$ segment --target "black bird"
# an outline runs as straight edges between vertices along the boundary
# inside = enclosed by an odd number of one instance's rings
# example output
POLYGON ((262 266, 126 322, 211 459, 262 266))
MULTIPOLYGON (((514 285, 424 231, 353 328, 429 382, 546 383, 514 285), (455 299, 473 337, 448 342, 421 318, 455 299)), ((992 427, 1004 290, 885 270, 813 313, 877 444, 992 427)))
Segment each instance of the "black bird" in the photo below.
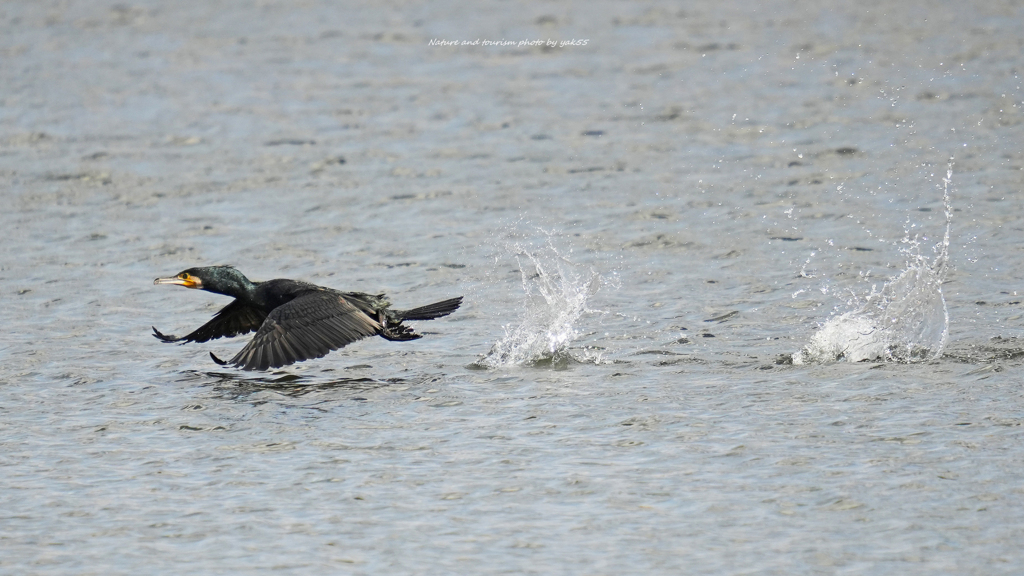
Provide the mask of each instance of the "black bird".
POLYGON ((165 342, 206 342, 213 339, 241 335, 256 331, 255 337, 230 360, 224 361, 210 354, 215 362, 248 370, 265 370, 323 356, 362 338, 377 335, 392 341, 414 340, 423 337, 402 323, 407 320, 429 320, 445 316, 460 308, 462 296, 409 310, 393 310, 383 294, 376 295, 354 292, 343 292, 309 283, 286 279, 252 282, 232 266, 191 267, 173 277, 155 279, 154 284, 173 284, 235 297, 235 300, 216 313, 211 320, 186 336, 178 337, 163 334, 153 327, 155 337, 165 342))

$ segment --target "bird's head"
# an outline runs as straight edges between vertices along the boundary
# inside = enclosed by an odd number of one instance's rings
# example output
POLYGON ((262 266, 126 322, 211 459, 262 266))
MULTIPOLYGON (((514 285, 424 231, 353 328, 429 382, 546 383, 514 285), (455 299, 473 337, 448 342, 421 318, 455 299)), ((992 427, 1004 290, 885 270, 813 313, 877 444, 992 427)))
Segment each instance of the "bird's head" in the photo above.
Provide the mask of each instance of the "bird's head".
POLYGON ((154 284, 167 284, 180 285, 188 288, 199 289, 227 295, 236 296, 253 285, 243 274, 231 266, 210 266, 189 268, 172 277, 154 279, 154 284))

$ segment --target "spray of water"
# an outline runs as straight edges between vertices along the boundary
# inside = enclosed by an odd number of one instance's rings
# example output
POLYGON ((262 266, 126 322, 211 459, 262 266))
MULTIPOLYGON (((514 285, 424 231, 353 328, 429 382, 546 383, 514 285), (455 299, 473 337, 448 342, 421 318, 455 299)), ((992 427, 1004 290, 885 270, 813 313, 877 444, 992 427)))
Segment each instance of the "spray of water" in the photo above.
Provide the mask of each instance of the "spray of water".
POLYGON ((511 241, 504 247, 517 263, 525 296, 524 306, 517 324, 503 326, 505 334, 477 364, 490 368, 518 365, 546 365, 563 366, 568 363, 591 360, 574 354, 568 347, 581 335, 576 325, 587 311, 587 301, 599 288, 600 276, 593 270, 573 263, 555 247, 551 234, 547 233, 545 241, 539 244, 526 241, 511 241))
POLYGON ((943 200, 946 224, 943 240, 934 247, 935 257, 929 258, 919 252, 921 244, 917 237, 904 237, 904 252, 908 258, 908 265, 899 275, 885 283, 881 290, 873 290, 860 308, 830 319, 812 337, 807 345, 793 356, 793 364, 819 363, 843 360, 854 362, 865 360, 908 362, 935 359, 941 354, 948 338, 949 317, 941 287, 946 275, 952 216, 949 191, 952 177, 952 159, 943 182, 944 191, 943 200))

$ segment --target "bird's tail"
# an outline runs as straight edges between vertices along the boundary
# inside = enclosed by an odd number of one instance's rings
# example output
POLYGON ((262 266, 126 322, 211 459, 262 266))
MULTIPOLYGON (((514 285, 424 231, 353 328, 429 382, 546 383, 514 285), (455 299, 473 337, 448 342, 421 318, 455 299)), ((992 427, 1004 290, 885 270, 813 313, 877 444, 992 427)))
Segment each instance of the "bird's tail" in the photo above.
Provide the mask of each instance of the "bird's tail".
POLYGON ((458 309, 464 297, 457 297, 409 310, 399 311, 394 312, 397 317, 401 320, 430 320, 446 316, 458 309))

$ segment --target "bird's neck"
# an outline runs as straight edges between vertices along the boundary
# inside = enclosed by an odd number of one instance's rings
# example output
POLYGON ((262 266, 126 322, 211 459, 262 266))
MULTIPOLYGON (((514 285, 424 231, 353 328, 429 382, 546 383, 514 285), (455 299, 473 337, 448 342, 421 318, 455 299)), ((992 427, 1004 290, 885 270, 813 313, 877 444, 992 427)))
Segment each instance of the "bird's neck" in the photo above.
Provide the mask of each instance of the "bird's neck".
POLYGON ((218 282, 214 286, 205 288, 206 290, 217 293, 248 301, 253 301, 256 297, 256 291, 259 283, 253 282, 243 276, 224 279, 218 282))

